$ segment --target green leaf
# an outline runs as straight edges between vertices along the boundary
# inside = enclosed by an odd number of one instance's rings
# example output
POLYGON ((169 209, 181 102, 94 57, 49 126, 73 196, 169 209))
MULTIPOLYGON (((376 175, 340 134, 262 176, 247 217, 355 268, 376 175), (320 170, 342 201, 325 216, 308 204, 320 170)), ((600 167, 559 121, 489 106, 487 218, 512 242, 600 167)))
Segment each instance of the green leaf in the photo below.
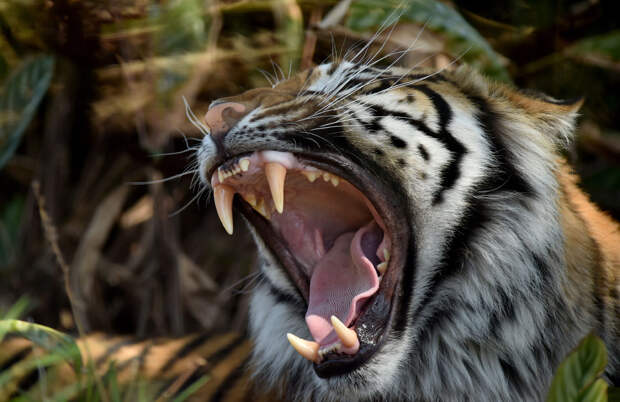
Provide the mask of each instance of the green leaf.
POLYGON ((205 375, 201 377, 184 390, 184 391, 173 400, 173 402, 183 402, 193 394, 205 384, 209 379, 209 377, 205 375))
POLYGON ((571 46, 568 50, 569 53, 577 55, 586 55, 597 54, 608 58, 614 61, 620 61, 620 30, 616 30, 600 35, 592 36, 581 40, 571 46))
POLYGON ((71 363, 76 373, 80 373, 83 365, 80 351, 75 341, 71 336, 67 335, 48 327, 41 325, 13 319, 0 320, 0 342, 6 334, 11 333, 19 335, 28 339, 40 347, 49 351, 66 361, 71 363))
POLYGON ((601 379, 597 379, 596 381, 586 388, 580 392, 576 400, 580 402, 608 402, 607 393, 608 385, 605 381, 601 379))
POLYGON ((399 0, 356 0, 351 7, 351 11, 347 24, 352 29, 360 31, 375 28, 398 17, 402 19, 424 24, 430 29, 444 34, 448 40, 448 46, 454 55, 463 54, 463 58, 475 67, 479 68, 484 73, 497 79, 510 82, 510 78, 498 55, 487 42, 456 10, 439 1, 431 0, 416 0, 406 4, 399 0))
POLYGON ((24 61, 7 79, 0 93, 0 170, 13 155, 19 144, 23 133, 33 117, 41 101, 49 86, 53 74, 54 60, 53 56, 41 55, 24 61))
POLYGON ((147 23, 162 26, 162 29, 156 32, 155 39, 156 46, 158 49, 157 54, 164 55, 175 54, 197 49, 204 44, 206 36, 206 31, 205 22, 203 17, 204 9, 204 2, 197 0, 173 0, 175 1, 162 2, 163 6, 156 5, 152 5, 150 9, 150 16, 147 23))
MULTIPOLYGON (((31 302, 27 296, 21 296, 6 312, 0 315, 0 319, 4 320, 11 319, 17 319, 21 317, 29 307, 31 302)), ((4 334, 0 331, 0 340, 2 339, 4 334)))
POLYGON ((111 402, 122 402, 121 394, 119 389, 118 380, 118 373, 116 367, 115 362, 111 362, 108 369, 104 376, 104 379, 103 379, 107 389, 109 390, 109 394, 111 402))
POLYGON ((547 397, 547 402, 598 401, 606 401, 606 385, 603 380, 597 379, 603 372, 607 364, 607 352, 604 344, 601 339, 594 335, 590 334, 582 340, 575 350, 571 353, 559 367, 555 375, 547 397), (601 383, 605 384, 604 388, 601 383))

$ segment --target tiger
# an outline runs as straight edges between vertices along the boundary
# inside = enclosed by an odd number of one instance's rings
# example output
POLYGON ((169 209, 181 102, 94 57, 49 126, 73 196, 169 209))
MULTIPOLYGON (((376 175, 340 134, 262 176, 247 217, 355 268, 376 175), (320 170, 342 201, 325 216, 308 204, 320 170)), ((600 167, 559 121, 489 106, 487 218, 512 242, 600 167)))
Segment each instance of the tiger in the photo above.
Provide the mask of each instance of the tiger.
MULTIPOLYGON (((205 134, 196 155, 202 186, 212 192, 215 207, 225 231, 232 234, 240 222, 233 219, 237 211, 253 235, 258 249, 260 279, 252 290, 247 337, 240 335, 197 335, 177 340, 143 341, 89 337, 79 341, 93 346, 89 357, 98 365, 114 359, 120 371, 135 367, 148 378, 166 378, 156 398, 175 396, 203 374, 211 378, 191 396, 192 400, 399 401, 543 401, 558 365, 586 334, 595 333, 605 342, 610 358, 603 378, 620 386, 620 226, 588 200, 562 153, 572 141, 582 99, 564 101, 487 79, 468 66, 439 70, 379 67, 376 63, 342 59, 320 64, 273 85, 213 101, 201 122, 188 108, 188 116, 205 134)), ((14 353, 0 359, 0 366, 9 367, 33 347, 26 342, 14 353)), ((23 378, 10 392, 24 386, 23 378)))
POLYGON ((259 251, 262 280, 253 291, 249 314, 249 334, 254 343, 251 360, 255 381, 290 400, 311 401, 365 400, 532 401, 544 399, 554 373, 562 359, 591 331, 604 340, 610 355, 604 378, 620 386, 620 227, 593 204, 583 192, 562 153, 573 140, 576 121, 583 99, 564 101, 490 80, 465 65, 449 70, 406 69, 342 59, 319 65, 273 85, 213 101, 202 122, 192 119, 206 133, 197 154, 201 183, 211 190, 222 227, 231 235, 235 228, 234 211, 238 211, 252 233, 259 251))

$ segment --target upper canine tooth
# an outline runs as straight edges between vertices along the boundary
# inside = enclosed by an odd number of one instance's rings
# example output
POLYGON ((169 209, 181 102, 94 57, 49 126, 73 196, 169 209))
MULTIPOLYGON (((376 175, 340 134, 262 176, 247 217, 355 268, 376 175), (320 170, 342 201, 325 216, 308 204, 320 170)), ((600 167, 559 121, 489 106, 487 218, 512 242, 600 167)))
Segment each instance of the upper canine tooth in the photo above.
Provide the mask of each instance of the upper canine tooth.
POLYGON ((319 348, 319 344, 313 341, 308 341, 298 337, 290 333, 287 333, 287 337, 289 341, 296 351, 305 358, 311 361, 316 362, 320 360, 318 352, 319 348))
POLYGON ((223 171, 220 166, 220 168, 218 168, 218 178, 220 183, 224 181, 226 177, 225 178, 224 173, 223 171))
POLYGON ((233 234, 233 217, 232 206, 235 190, 227 185, 219 184, 214 187, 214 198, 217 214, 227 233, 231 235, 233 234))
POLYGON ((388 262, 390 258, 390 254, 387 248, 384 248, 383 252, 385 260, 385 262, 388 262))
POLYGON ((250 159, 247 158, 243 158, 239 161, 239 165, 242 171, 244 172, 248 171, 250 164, 250 159))
POLYGON ((341 342, 344 347, 351 349, 359 349, 359 340, 357 334, 354 330, 349 328, 336 317, 337 316, 332 315, 330 319, 333 327, 341 342))
POLYGON ((283 212, 284 200, 284 184, 287 170, 285 166, 277 162, 269 162, 265 164, 265 174, 268 182, 275 207, 280 214, 283 212))

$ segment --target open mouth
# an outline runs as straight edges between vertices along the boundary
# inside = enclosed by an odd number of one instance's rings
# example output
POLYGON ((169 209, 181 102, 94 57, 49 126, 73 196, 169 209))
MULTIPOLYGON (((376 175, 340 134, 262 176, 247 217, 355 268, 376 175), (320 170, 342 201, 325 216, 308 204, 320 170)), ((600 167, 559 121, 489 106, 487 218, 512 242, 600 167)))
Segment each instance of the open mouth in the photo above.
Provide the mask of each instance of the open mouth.
POLYGON ((390 195, 376 189, 377 184, 360 168, 348 163, 337 164, 332 161, 275 151, 260 151, 229 158, 210 174, 217 212, 226 231, 233 234, 233 203, 253 225, 267 246, 279 260, 307 305, 305 319, 313 340, 305 340, 289 333, 288 338, 292 345, 301 355, 315 363, 314 368, 319 376, 324 377, 346 373, 361 365, 378 350, 393 315, 392 301, 402 269, 404 252, 393 246, 395 235, 404 231, 390 204, 390 195))

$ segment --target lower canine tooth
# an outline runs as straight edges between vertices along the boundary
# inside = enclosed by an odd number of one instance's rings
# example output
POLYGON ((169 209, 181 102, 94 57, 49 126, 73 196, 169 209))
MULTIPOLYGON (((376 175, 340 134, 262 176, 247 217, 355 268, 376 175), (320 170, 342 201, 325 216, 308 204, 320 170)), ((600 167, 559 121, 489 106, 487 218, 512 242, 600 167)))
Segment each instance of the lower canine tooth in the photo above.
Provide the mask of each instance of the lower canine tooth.
POLYGON ((288 332, 287 337, 291 344, 300 355, 309 360, 315 362, 319 362, 319 356, 318 352, 319 348, 319 344, 315 342, 305 340, 294 335, 288 332))
POLYGON ((217 214, 227 233, 231 235, 233 234, 233 218, 232 205, 235 192, 233 188, 227 185, 219 184, 214 187, 214 198, 217 214))
POLYGON ((382 262, 376 266, 377 271, 382 275, 384 274, 387 268, 387 262, 382 262))
POLYGON ((264 199, 261 198, 254 207, 255 210, 258 211, 261 215, 267 219, 270 219, 270 213, 266 210, 264 199))
POLYGON ((256 207, 257 203, 257 201, 256 197, 254 193, 249 193, 242 195, 242 196, 246 202, 248 202, 252 207, 256 207))
POLYGON ((354 330, 349 328, 336 317, 337 316, 332 315, 330 319, 333 327, 341 342, 344 347, 350 349, 355 349, 355 353, 359 348, 359 340, 357 334, 354 330))

